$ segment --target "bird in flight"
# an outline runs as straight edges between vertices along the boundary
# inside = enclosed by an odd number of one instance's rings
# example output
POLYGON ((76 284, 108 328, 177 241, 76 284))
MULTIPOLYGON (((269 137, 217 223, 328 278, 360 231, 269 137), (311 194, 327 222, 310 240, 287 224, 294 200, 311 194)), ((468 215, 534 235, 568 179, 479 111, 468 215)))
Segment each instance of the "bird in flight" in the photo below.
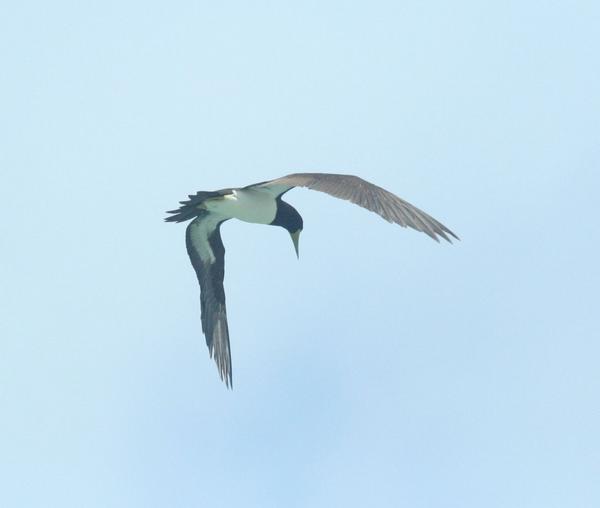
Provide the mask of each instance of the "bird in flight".
POLYGON ((299 236, 303 229, 303 220, 298 211, 281 198, 284 194, 295 187, 302 187, 323 192, 335 197, 349 201, 378 214, 387 221, 423 232, 438 242, 440 237, 451 243, 450 237, 459 238, 454 233, 434 218, 386 190, 358 177, 349 175, 318 173, 296 173, 272 180, 237 188, 229 188, 216 191, 200 191, 181 202, 179 209, 168 211, 167 222, 182 222, 192 219, 186 230, 186 247, 200 285, 201 315, 202 330, 205 336, 210 355, 214 358, 221 378, 228 387, 232 387, 232 368, 224 289, 224 246, 221 239, 220 227, 223 222, 235 218, 246 222, 284 227, 289 233, 298 257, 299 236))

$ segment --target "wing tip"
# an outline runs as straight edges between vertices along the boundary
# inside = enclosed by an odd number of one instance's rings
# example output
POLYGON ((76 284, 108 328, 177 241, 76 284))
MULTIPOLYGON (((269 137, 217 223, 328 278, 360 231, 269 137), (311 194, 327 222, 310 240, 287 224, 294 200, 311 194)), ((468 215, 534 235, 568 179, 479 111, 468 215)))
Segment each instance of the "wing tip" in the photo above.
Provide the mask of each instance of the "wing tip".
POLYGON ((210 358, 214 360, 218 370, 219 376, 222 382, 224 382, 228 390, 233 390, 233 383, 232 372, 231 359, 228 355, 224 362, 215 351, 214 347, 209 347, 209 352, 210 358))
MULTIPOLYGON (((448 234, 458 241, 461 241, 460 237, 452 231, 446 228, 444 228, 444 233, 447 233, 448 234)), ((447 241, 451 244, 453 244, 453 242, 451 238, 450 238, 445 234, 443 236, 446 241, 447 241)))

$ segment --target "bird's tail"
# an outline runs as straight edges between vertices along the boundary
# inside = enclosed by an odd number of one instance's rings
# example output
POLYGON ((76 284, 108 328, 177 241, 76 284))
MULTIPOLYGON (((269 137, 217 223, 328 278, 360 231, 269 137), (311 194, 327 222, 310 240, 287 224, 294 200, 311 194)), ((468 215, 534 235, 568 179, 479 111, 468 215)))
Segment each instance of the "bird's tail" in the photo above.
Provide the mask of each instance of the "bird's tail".
POLYGON ((203 213, 201 206, 203 202, 207 199, 220 196, 221 193, 214 191, 201 191, 193 195, 189 195, 189 200, 179 202, 181 206, 177 209, 171 210, 165 213, 174 214, 163 219, 167 222, 183 222, 194 218, 203 213))

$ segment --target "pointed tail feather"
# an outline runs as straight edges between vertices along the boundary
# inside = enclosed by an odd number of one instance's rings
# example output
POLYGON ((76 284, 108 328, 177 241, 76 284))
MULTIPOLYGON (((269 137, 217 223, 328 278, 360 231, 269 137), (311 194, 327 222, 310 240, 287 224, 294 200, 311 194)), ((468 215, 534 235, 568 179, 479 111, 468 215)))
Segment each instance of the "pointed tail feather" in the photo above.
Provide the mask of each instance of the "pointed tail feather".
POLYGON ((212 191, 200 191, 193 195, 189 195, 190 200, 184 201, 180 201, 181 206, 177 209, 167 211, 166 213, 174 214, 163 219, 167 222, 173 222, 180 223, 194 218, 198 216, 202 213, 202 208, 199 208, 205 200, 222 195, 220 192, 212 191))

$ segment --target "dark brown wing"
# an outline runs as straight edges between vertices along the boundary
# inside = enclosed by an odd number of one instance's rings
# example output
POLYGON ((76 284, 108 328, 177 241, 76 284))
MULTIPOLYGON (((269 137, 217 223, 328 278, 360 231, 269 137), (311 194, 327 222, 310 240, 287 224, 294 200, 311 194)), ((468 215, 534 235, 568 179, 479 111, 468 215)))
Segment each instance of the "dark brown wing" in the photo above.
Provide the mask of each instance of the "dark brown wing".
POLYGON ((220 226, 224 219, 205 212, 192 221, 186 229, 186 244, 188 253, 198 279, 201 291, 201 314, 202 330, 205 335, 210 355, 216 362, 221 379, 225 381, 227 387, 232 387, 232 374, 230 346, 226 310, 224 286, 224 257, 225 251, 220 234, 220 226))
POLYGON ((324 192, 332 196, 349 201, 378 214, 388 221, 423 232, 438 242, 438 236, 452 242, 448 235, 458 239, 458 236, 438 221, 421 210, 384 189, 353 175, 347 175, 320 173, 295 173, 273 180, 253 185, 257 187, 264 187, 272 189, 274 193, 280 195, 295 187, 304 187, 314 190, 324 192))

